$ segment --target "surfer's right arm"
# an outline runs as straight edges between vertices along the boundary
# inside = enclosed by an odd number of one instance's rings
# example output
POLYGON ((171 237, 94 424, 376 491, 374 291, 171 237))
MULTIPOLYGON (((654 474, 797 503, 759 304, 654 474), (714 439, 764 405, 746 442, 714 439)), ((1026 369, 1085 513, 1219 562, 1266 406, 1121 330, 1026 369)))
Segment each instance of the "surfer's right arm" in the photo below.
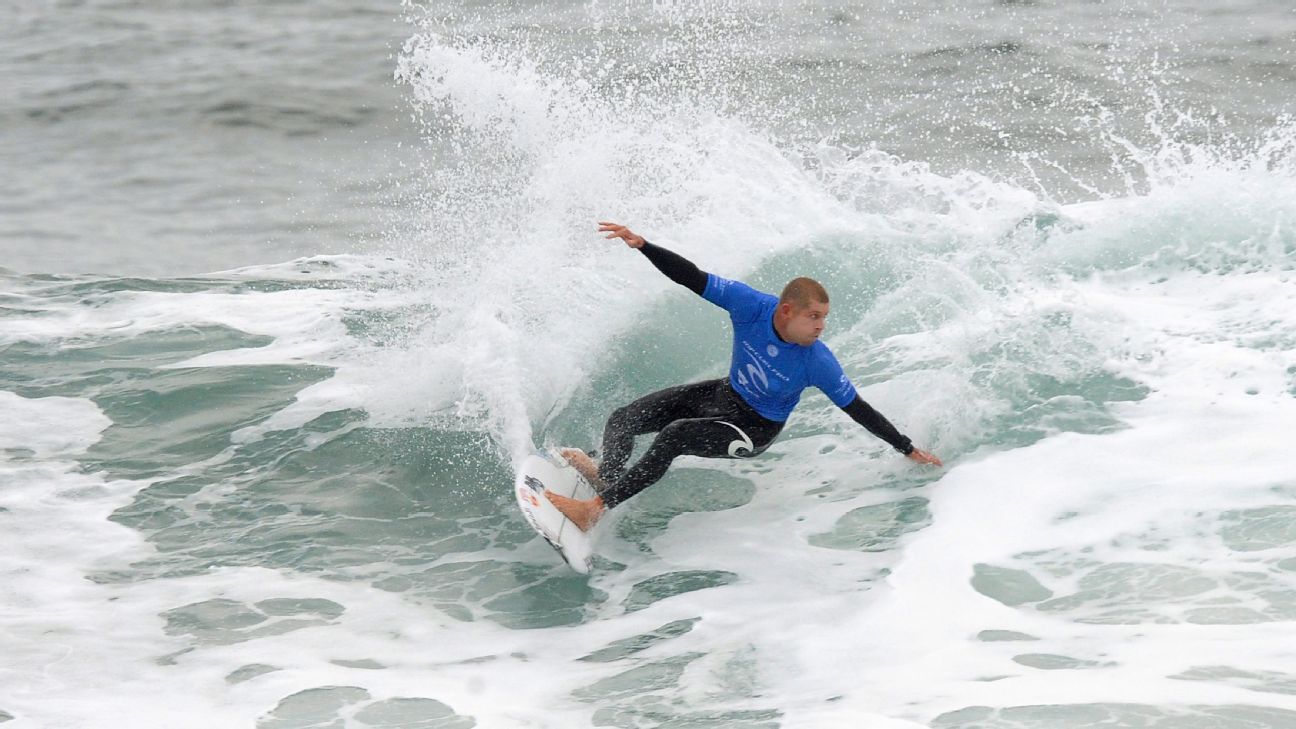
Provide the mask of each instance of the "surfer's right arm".
POLYGON ((707 286, 708 274, 700 269, 694 264, 678 254, 649 242, 626 227, 615 223, 601 222, 599 231, 608 233, 607 238, 621 238, 629 247, 639 249, 656 268, 673 281, 702 296, 707 286))

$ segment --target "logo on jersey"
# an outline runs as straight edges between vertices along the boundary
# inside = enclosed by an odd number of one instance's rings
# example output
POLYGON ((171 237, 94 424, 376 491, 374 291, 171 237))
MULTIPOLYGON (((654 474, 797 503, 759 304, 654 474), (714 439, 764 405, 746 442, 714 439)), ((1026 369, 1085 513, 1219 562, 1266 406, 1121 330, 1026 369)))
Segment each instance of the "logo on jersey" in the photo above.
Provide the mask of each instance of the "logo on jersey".
POLYGON ((748 352, 748 356, 752 359, 744 367, 740 366, 737 371, 738 380, 741 385, 752 389, 763 395, 768 393, 769 383, 769 378, 761 364, 748 352))
POLYGON ((839 387, 838 392, 843 396, 849 394, 853 388, 853 386, 846 374, 842 374, 839 380, 839 387))
POLYGON ((777 346, 773 344, 769 344, 767 347, 767 354, 772 358, 778 356, 779 350, 777 346))

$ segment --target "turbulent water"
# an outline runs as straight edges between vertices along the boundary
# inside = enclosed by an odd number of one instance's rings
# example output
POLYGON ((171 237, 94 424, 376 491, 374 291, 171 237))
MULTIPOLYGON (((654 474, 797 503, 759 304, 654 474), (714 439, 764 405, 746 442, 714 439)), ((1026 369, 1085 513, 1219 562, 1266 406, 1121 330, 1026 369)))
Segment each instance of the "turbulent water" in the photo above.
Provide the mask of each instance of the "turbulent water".
POLYGON ((0 723, 7 727, 728 727, 1292 729, 1296 713, 1296 12, 1282 2, 780 3, 180 3, 36 1, 12 9, 0 51, 0 449, 0 723), (681 459, 662 482, 613 511, 597 529, 594 573, 577 576, 530 529, 512 504, 513 464, 536 448, 596 445, 610 408, 663 386, 722 375, 731 343, 725 314, 664 279, 642 256, 594 232, 600 219, 618 220, 712 271, 772 291, 800 273, 823 280, 834 298, 827 340, 867 400, 947 465, 935 470, 904 460, 811 390, 774 447, 751 462, 681 459))

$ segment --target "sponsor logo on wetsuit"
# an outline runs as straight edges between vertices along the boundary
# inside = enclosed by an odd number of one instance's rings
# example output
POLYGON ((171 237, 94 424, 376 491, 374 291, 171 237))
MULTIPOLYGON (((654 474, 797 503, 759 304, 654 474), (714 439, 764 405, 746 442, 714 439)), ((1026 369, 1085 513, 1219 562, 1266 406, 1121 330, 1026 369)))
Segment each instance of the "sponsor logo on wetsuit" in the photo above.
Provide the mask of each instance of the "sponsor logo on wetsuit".
POLYGON ((740 439, 731 442, 728 446, 727 452, 730 457, 738 458, 754 455, 755 447, 753 442, 750 437, 742 429, 735 425, 726 421, 719 421, 721 424, 726 425, 734 429, 738 434, 740 439))

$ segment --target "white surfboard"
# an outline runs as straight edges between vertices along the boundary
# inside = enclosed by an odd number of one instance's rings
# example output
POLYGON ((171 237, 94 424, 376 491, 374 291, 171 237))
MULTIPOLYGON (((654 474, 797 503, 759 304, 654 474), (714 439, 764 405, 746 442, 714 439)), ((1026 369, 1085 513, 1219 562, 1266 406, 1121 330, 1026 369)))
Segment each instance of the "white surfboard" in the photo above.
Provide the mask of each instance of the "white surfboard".
POLYGON ((553 490, 557 494, 583 500, 594 498, 595 492, 576 470, 564 462, 560 465, 540 454, 532 454, 524 460, 518 471, 515 483, 515 495, 522 513, 532 528, 549 542, 576 572, 588 575, 592 565, 592 546, 590 536, 563 515, 544 495, 545 490, 553 490))

